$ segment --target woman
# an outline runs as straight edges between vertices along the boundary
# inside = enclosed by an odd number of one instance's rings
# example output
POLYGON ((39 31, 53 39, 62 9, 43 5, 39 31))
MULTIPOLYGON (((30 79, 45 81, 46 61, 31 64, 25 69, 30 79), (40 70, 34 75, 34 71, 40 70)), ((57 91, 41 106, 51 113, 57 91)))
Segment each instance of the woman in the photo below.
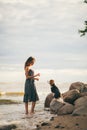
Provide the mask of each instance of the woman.
POLYGON ((34 114, 34 110, 35 106, 37 100, 39 100, 38 93, 37 95, 36 87, 34 81, 37 80, 38 82, 39 78, 38 78, 40 75, 40 73, 39 73, 35 75, 34 76, 34 72, 31 68, 31 66, 33 66, 35 62, 35 58, 31 57, 29 57, 25 63, 24 70, 25 70, 25 74, 26 78, 25 85, 24 100, 23 100, 25 103, 25 113, 28 114, 28 102, 32 102, 30 113, 30 114, 34 114))

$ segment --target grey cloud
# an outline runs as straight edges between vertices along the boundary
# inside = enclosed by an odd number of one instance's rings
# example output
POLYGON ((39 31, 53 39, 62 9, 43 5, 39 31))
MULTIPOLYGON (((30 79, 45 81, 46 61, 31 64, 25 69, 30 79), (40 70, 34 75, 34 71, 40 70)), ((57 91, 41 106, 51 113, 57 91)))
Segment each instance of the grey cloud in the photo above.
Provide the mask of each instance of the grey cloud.
POLYGON ((81 3, 80 4, 80 0, 76 1, 67 1, 61 0, 63 1, 51 0, 52 1, 46 0, 32 0, 29 4, 29 0, 22 0, 18 1, 16 0, 12 1, 8 0, 0 0, 0 46, 1 44, 0 53, 0 61, 4 63, 23 63, 25 60, 29 55, 33 55, 37 58, 40 59, 39 64, 36 66, 42 67, 46 67, 46 65, 49 69, 51 63, 51 67, 59 68, 63 67, 67 68, 70 67, 74 67, 78 68, 78 66, 84 68, 85 68, 87 64, 86 57, 87 52, 86 51, 87 46, 86 41, 86 39, 81 39, 78 33, 78 30, 83 22, 84 18, 86 15, 86 6, 81 3), (82 59, 78 61, 78 58, 78 57, 82 56, 82 59), (75 55, 77 59, 74 60, 75 55), (53 58, 53 64, 51 61, 53 58), (47 61, 47 64, 43 63, 47 61), (57 63, 54 62, 57 60, 57 63), (85 65, 84 63, 85 60, 85 65))

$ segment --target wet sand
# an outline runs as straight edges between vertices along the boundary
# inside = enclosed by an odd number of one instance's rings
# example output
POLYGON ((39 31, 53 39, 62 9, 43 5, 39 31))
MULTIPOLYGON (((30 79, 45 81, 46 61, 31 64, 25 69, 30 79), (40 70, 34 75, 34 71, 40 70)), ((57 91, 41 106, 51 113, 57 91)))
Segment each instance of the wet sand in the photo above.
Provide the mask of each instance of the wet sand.
POLYGON ((48 124, 45 123, 38 127, 36 130, 50 130, 48 129, 53 130, 57 130, 55 129, 62 130, 87 130, 87 116, 78 116, 66 115, 62 115, 64 116, 59 116, 52 118, 51 118, 50 122, 46 123, 48 124))

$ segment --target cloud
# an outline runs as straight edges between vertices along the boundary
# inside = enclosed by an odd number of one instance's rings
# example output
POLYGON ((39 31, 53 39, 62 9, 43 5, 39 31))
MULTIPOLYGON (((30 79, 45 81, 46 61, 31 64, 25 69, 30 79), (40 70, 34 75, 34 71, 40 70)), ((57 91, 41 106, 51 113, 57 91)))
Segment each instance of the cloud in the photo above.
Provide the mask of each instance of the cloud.
MULTIPOLYGON (((51 69, 39 69, 34 71, 36 72, 34 73, 40 72, 41 75, 40 80, 39 82, 43 82, 47 83, 48 80, 53 79, 54 79, 56 83, 65 82, 73 82, 78 81, 85 82, 86 84, 87 76, 87 69, 83 70, 85 69, 55 69, 57 70, 51 69)), ((22 70, 18 71, 18 70, 13 68, 13 67, 8 70, 3 67, 2 69, 5 69, 2 71, 0 71, 0 82, 15 82, 13 83, 17 82, 21 82, 24 83, 25 81, 25 77, 24 70, 22 70)), ((18 67, 18 65, 15 66, 18 67)))
POLYGON ((52 68, 79 68, 86 68, 87 64, 87 62, 86 58, 87 52, 86 53, 87 47, 86 38, 80 38, 79 33, 78 35, 78 30, 83 23, 86 17, 87 12, 86 11, 87 6, 79 0, 75 1, 75 0, 68 1, 62 0, 56 1, 58 0, 51 0, 53 1, 45 0, 4 0, 0 0, 0 42, 1 46, 0 51, 0 62, 3 64, 8 64, 12 63, 13 64, 24 63, 26 59, 29 55, 31 55, 35 56, 38 60, 37 67, 45 68, 43 67, 52 68))

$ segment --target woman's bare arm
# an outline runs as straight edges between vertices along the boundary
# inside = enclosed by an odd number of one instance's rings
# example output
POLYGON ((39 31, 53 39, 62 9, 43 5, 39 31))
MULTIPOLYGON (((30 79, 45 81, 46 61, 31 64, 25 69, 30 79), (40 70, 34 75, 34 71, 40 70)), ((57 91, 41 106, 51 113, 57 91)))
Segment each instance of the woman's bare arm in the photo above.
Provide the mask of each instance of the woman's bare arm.
POLYGON ((26 75, 26 78, 31 78, 29 79, 33 78, 34 79, 38 79, 34 77, 40 76, 39 72, 38 74, 32 76, 26 75))
POLYGON ((37 74, 32 76, 29 76, 28 73, 29 69, 28 71, 28 66, 27 68, 26 66, 25 71, 26 78, 31 78, 29 79, 33 78, 37 80, 38 79, 34 77, 40 76, 40 73, 37 74))

